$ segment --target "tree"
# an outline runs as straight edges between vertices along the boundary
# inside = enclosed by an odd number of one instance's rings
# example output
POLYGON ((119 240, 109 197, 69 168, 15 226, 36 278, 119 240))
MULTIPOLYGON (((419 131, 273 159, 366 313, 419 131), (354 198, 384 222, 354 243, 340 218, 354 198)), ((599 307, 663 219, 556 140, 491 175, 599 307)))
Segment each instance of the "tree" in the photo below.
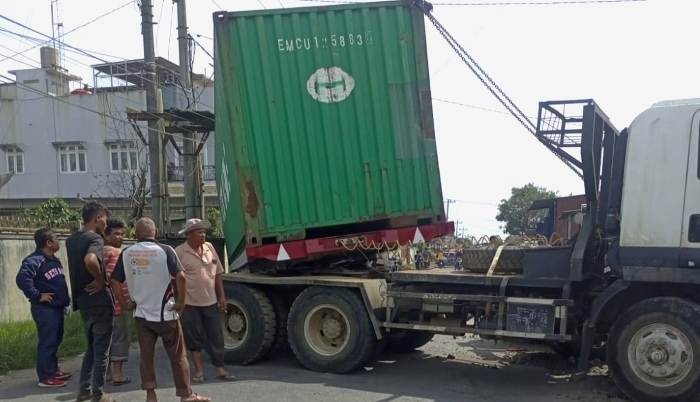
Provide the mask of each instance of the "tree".
POLYGON ((98 186, 93 192, 93 196, 118 199, 123 201, 129 210, 128 223, 133 223, 142 217, 150 190, 147 186, 147 179, 149 170, 148 143, 139 126, 134 122, 128 123, 114 119, 110 119, 112 124, 110 136, 114 146, 119 149, 110 151, 110 158, 109 163, 111 168, 113 163, 118 164, 116 171, 106 174, 98 174, 94 176, 98 182, 98 186), (117 160, 112 162, 113 155, 118 155, 117 160))
POLYGON ((528 211, 533 201, 553 198, 557 197, 557 192, 548 190, 532 183, 528 183, 522 187, 515 187, 511 189, 511 195, 509 199, 502 199, 498 206, 498 213, 495 220, 506 224, 500 227, 505 234, 516 235, 522 234, 525 230, 535 228, 537 223, 546 217, 546 211, 528 211))

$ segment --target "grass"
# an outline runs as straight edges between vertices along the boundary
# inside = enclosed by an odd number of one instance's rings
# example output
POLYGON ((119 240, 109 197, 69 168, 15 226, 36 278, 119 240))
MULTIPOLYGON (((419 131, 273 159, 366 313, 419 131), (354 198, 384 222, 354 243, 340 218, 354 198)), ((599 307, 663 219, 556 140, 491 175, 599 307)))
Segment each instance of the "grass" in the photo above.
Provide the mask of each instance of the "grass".
MULTIPOLYGON (((36 327, 33 321, 0 323, 0 375, 11 371, 32 368, 36 366, 37 350, 37 336, 36 327)), ((86 348, 85 338, 80 313, 75 313, 65 319, 63 342, 58 353, 59 358, 71 357, 76 356, 84 352, 86 348)), ((132 342, 136 340, 135 324, 131 321, 130 329, 132 342)))

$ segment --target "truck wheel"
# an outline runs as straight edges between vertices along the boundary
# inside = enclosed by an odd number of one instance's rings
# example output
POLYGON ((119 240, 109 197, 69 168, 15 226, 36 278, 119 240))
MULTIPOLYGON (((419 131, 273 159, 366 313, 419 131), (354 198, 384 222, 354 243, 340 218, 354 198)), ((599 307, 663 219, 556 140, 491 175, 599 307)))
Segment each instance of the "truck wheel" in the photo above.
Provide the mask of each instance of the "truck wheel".
POLYGON ((287 301, 279 294, 274 290, 267 293, 268 297, 269 297, 276 315, 276 330, 272 348, 271 354, 279 354, 288 351, 289 347, 287 332, 287 327, 289 311, 289 307, 287 301))
POLYGON ((423 346, 432 340, 435 334, 427 331, 407 330, 402 330, 392 329, 391 331, 386 333, 387 343, 387 349, 393 352, 400 353, 406 353, 411 352, 420 347, 423 346))
POLYGON ((236 283, 225 283, 225 289, 228 304, 227 313, 222 321, 225 344, 225 360, 228 364, 243 365, 250 364, 262 359, 268 354, 272 347, 276 331, 276 314, 270 299, 260 290, 244 285, 236 283))
POLYGON ((663 402, 695 400, 700 392, 700 359, 695 359, 695 353, 700 353, 700 306, 690 301, 671 297, 659 297, 643 301, 631 307, 618 318, 612 328, 607 346, 607 360, 612 376, 620 389, 633 400, 647 402, 663 402))
POLYGON ((348 289, 331 287, 310 287, 300 294, 294 302, 289 313, 288 324, 289 343, 295 355, 302 365, 311 370, 325 373, 342 374, 357 369, 371 358, 375 349, 376 337, 364 304, 358 296, 348 289))

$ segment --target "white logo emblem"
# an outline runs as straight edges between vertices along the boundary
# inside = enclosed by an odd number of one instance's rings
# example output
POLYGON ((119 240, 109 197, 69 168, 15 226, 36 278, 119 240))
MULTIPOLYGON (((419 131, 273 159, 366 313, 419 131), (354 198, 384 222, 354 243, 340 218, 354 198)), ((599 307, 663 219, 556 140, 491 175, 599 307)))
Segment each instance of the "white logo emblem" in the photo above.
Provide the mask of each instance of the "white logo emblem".
POLYGON ((320 68, 307 80, 307 89, 312 98, 322 103, 329 103, 340 102, 348 98, 355 86, 355 79, 339 67, 320 68))

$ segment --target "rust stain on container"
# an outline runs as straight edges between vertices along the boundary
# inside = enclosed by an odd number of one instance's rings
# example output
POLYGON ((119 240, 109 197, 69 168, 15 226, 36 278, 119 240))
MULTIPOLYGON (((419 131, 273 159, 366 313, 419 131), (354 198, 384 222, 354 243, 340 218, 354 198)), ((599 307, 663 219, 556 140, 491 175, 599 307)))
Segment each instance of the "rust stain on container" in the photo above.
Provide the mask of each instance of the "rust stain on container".
POLYGON ((257 218, 259 211, 259 201, 258 197, 256 193, 254 183, 250 180, 245 181, 245 188, 247 193, 246 212, 251 218, 257 218))

